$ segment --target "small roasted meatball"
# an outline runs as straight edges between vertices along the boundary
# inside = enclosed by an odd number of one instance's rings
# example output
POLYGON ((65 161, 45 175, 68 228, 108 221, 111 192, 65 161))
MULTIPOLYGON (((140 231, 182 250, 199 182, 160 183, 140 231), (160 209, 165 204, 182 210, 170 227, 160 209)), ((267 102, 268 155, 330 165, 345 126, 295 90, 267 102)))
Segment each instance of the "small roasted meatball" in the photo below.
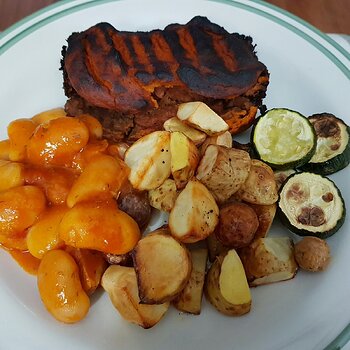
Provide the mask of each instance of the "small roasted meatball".
POLYGON ((141 230, 145 229, 147 226, 151 217, 151 213, 152 209, 149 202, 148 195, 147 191, 139 191, 133 188, 130 184, 126 184, 122 189, 117 200, 119 209, 125 212, 133 218, 137 223, 141 230))
POLYGON ((224 245, 231 248, 241 248, 248 245, 252 240, 259 225, 258 217, 253 209, 248 204, 236 202, 226 205, 220 209, 219 220, 219 224, 216 233, 217 238, 224 245))
POLYGON ((328 266, 330 259, 330 250, 328 244, 323 240, 319 238, 310 236, 304 238, 295 245, 294 255, 297 262, 299 266, 303 269, 308 271, 315 272, 324 270, 328 266))

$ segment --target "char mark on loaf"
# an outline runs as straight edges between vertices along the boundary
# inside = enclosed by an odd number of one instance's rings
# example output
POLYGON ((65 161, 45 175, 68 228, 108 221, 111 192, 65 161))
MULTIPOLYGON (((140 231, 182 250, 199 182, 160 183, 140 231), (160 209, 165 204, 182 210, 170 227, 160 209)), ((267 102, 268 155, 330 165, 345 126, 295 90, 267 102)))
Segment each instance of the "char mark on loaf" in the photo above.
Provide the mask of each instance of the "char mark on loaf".
POLYGON ((242 131, 251 125, 266 93, 269 77, 267 67, 257 59, 251 38, 235 33, 229 33, 223 28, 211 22, 207 18, 197 16, 185 25, 175 24, 168 25, 164 30, 155 30, 148 32, 133 32, 119 31, 107 23, 100 23, 83 32, 72 34, 68 39, 68 46, 63 48, 62 68, 64 77, 64 88, 68 100, 65 107, 68 114, 74 116, 87 113, 97 117, 102 123, 105 135, 109 140, 133 142, 148 133, 161 129, 165 120, 176 115, 178 104, 191 101, 203 101, 224 118, 229 125, 231 133, 235 134, 242 131))

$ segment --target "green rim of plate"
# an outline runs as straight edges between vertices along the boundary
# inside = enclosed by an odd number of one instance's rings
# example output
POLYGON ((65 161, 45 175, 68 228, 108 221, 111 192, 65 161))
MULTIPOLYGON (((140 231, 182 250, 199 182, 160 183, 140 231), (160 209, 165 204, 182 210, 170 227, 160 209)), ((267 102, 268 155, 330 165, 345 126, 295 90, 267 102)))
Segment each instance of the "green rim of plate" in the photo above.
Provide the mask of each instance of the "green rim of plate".
MULTIPOLYGON (((249 12, 255 13, 272 21, 290 30, 311 44, 320 51, 339 68, 348 79, 350 79, 350 71, 334 54, 312 37, 290 23, 272 14, 248 4, 251 3, 260 5, 268 9, 271 9, 289 18, 305 27, 329 44, 348 60, 350 61, 350 53, 348 52, 336 42, 328 36, 307 22, 283 9, 261 0, 250 0, 249 3, 242 3, 235 0, 204 0, 207 1, 216 2, 243 9, 249 12)), ((81 10, 111 2, 124 1, 126 0, 86 0, 82 2, 78 0, 62 0, 38 11, 16 23, 0 34, 0 40, 2 40, 8 35, 30 21, 42 15, 59 7, 63 7, 71 2, 71 6, 54 13, 34 23, 16 34, 2 45, 0 47, 0 56, 18 42, 33 32, 46 25, 60 18, 81 10)), ((343 330, 324 350, 340 350, 350 339, 350 322, 343 330)))

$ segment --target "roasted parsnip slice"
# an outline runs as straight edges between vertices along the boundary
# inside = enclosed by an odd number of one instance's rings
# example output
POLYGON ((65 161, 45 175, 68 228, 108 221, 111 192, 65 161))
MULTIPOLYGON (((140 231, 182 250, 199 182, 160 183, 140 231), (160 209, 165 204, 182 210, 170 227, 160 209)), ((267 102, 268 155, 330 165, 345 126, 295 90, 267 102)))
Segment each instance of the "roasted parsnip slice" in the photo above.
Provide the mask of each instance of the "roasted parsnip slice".
POLYGON ((204 132, 198 130, 184 123, 179 119, 176 116, 165 121, 163 126, 166 131, 173 132, 181 132, 192 141, 195 145, 199 145, 203 143, 207 136, 204 132))
POLYGON ((251 160, 249 154, 244 151, 236 149, 228 148, 216 145, 209 145, 206 150, 199 164, 196 177, 210 190, 214 197, 219 203, 224 202, 234 194, 246 180, 248 177, 251 165, 251 160))
POLYGON ((170 136, 170 133, 166 131, 156 131, 141 138, 132 145, 125 153, 125 162, 130 168, 129 180, 133 187, 139 190, 150 190, 159 187, 169 176, 171 172, 170 136))
POLYGON ((213 232, 218 223, 219 209, 212 195, 204 185, 198 181, 194 180, 190 180, 186 186, 179 195, 176 200, 173 208, 170 213, 169 220, 169 227, 172 235, 178 240, 185 243, 193 243, 205 239, 213 232))
POLYGON ((260 160, 252 159, 251 163, 251 167, 248 178, 246 180, 239 190, 239 194, 242 200, 251 203, 256 204, 269 205, 275 203, 278 199, 277 186, 274 174, 272 169, 266 164, 260 160))
POLYGON ((297 265, 294 258, 293 243, 289 237, 267 237, 254 240, 249 246, 242 248, 239 252, 250 286, 255 286, 287 280, 293 278, 297 271, 297 265))
POLYGON ((122 317, 126 320, 147 329, 152 327, 157 324, 169 308, 169 302, 157 305, 146 305, 141 303, 138 294, 137 280, 135 270, 131 267, 127 267, 116 265, 111 265, 104 273, 101 283, 106 292, 108 293, 113 305, 119 312, 122 317))
POLYGON ((170 141, 171 161, 171 173, 175 182, 177 188, 181 189, 185 187, 189 179, 193 177, 199 161, 199 153, 197 148, 194 143, 181 132, 172 132, 170 141))
POLYGON ((190 277, 192 267, 190 254, 186 248, 169 234, 165 234, 159 231, 149 234, 140 240, 132 252, 134 266, 137 276, 139 295, 141 302, 147 304, 160 304, 173 299, 182 291, 190 277))
POLYGON ((200 147, 200 152, 202 156, 204 154, 207 147, 212 144, 214 145, 223 146, 228 148, 232 148, 233 142, 231 132, 227 131, 223 133, 215 136, 208 137, 200 147))
POLYGON ((173 179, 166 179, 162 185, 155 189, 148 192, 148 196, 150 205, 155 208, 162 211, 170 212, 174 205, 178 194, 175 182, 173 179))
POLYGON ((233 249, 219 256, 218 256, 210 268, 207 276, 205 288, 206 296, 212 305, 219 311, 230 316, 239 316, 248 313, 251 307, 251 295, 244 269, 241 261, 238 255, 234 249, 233 249))
POLYGON ((189 102, 180 104, 177 113, 177 117, 182 121, 197 129, 201 130, 210 136, 223 133, 229 129, 228 124, 217 114, 209 107, 205 103, 201 102, 189 102))
POLYGON ((201 305, 206 271, 206 267, 208 254, 208 250, 204 248, 190 250, 192 262, 192 270, 190 278, 184 289, 182 291, 173 301, 173 304, 178 310, 189 313, 199 315, 201 311, 201 305))

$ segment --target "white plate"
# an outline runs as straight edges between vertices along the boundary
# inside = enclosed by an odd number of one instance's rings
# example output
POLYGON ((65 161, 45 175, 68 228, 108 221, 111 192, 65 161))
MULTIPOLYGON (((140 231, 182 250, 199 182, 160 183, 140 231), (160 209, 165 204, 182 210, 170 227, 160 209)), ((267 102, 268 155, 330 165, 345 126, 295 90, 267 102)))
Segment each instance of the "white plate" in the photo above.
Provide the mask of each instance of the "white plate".
MULTIPOLYGON (((59 69, 60 51, 70 33, 83 30, 100 21, 107 21, 119 29, 146 30, 163 27, 172 22, 185 23, 196 14, 205 15, 228 30, 253 36, 260 61, 266 64, 271 74, 271 81, 265 101, 268 107, 285 107, 297 110, 306 115, 326 111, 336 114, 350 125, 350 118, 347 105, 350 99, 349 55, 330 39, 297 18, 259 1, 223 1, 183 0, 173 1, 151 0, 93 1, 79 0, 60 2, 22 21, 4 33, 0 39, 0 104, 1 108, 0 137, 6 138, 6 126, 10 120, 21 117, 29 117, 40 111, 65 104, 65 97, 62 88, 62 77, 59 69)), ((45 310, 39 299, 35 279, 23 272, 5 252, 0 251, 0 349, 111 349, 115 350, 132 349, 154 350, 161 349, 237 349, 241 350, 322 349, 333 343, 328 349, 341 347, 349 337, 349 329, 340 334, 350 321, 350 278, 349 274, 350 256, 349 220, 347 219, 341 230, 328 240, 333 254, 332 262, 327 272, 316 274, 299 272, 294 280, 253 289, 253 307, 249 315, 237 318, 229 318, 218 313, 205 301, 201 316, 182 315, 172 309, 154 329, 145 330, 122 321, 104 293, 96 297, 87 318, 76 326, 57 323, 45 310)), ((332 176, 349 204, 349 167, 332 176)), ((275 224, 273 231, 278 234, 290 234, 283 228, 275 224)))

